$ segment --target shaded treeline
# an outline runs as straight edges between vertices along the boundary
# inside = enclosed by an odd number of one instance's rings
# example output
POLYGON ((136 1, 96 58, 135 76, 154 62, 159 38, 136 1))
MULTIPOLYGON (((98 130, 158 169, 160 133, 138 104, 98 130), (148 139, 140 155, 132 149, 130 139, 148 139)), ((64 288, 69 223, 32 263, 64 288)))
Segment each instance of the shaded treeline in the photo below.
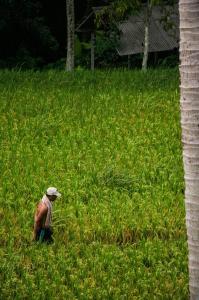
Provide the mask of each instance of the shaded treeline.
MULTIPOLYGON (((50 67, 64 69, 66 60, 67 50, 67 28, 66 5, 66 0, 59 0, 55 2, 46 0, 0 0, 0 68, 37 68, 50 67)), ((118 33, 112 35, 112 24, 111 18, 104 19, 109 28, 106 28, 106 33, 100 31, 96 34, 95 47, 95 62, 97 67, 127 66, 128 62, 127 57, 120 57, 115 50, 118 42, 118 33)), ((114 3, 112 7, 116 10, 118 15, 121 17, 123 10, 128 14, 131 2, 124 0, 87 0, 83 1, 79 0, 74 0, 75 8, 75 22, 76 26, 80 23, 84 16, 88 16, 93 6, 102 6, 114 3), (122 2, 129 4, 123 7, 122 2)), ((75 42, 75 66, 90 67, 90 33, 76 33, 75 42)), ((165 53, 158 53, 158 60, 156 54, 150 52, 149 59, 149 65, 176 65, 178 56, 178 52, 173 51, 165 53)), ((142 59, 142 54, 138 54, 131 57, 131 66, 140 67, 142 59)), ((159 0, 166 4, 170 1, 159 0)), ((138 0, 136 3, 146 2, 138 0)))
MULTIPOLYGON (((59 0, 55 2, 44 0, 37 1, 31 0, 12 0, 8 1, 4 0, 0 0, 0 40, 1 44, 0 51, 0 67, 10 66, 14 66, 23 64, 29 67, 41 67, 49 63, 54 62, 66 56, 67 25, 66 24, 66 0, 59 0)), ((82 19, 84 15, 88 13, 92 6, 97 6, 104 1, 88 1, 75 0, 75 18, 77 23, 82 19)))

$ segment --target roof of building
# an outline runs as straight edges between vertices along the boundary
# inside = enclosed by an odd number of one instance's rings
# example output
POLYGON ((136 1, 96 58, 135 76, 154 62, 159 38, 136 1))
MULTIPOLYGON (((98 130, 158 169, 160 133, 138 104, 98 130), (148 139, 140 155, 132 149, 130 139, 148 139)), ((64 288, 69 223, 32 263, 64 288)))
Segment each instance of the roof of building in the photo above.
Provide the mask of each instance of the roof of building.
POLYGON ((97 14, 102 11, 104 7, 100 6, 101 7, 92 7, 92 8, 88 15, 83 17, 80 22, 75 29, 76 32, 86 32, 84 31, 90 32, 95 31, 96 28, 95 23, 95 19, 97 14))
MULTIPOLYGON (((178 47, 179 37, 179 29, 178 11, 177 7, 164 7, 164 12, 161 7, 153 7, 153 8, 150 20, 149 33, 149 52, 156 52, 170 50, 178 47)), ((144 49, 144 10, 136 16, 130 16, 128 20, 119 24, 120 36, 120 41, 119 46, 117 50, 120 56, 129 55, 138 53, 142 53, 144 49)))
MULTIPOLYGON (((162 51, 171 50, 178 47, 179 43, 179 21, 178 6, 166 6, 162 7, 158 6, 154 6, 152 10, 150 21, 149 32, 149 52, 157 52, 162 51)), ((126 21, 119 23, 118 27, 120 31, 120 41, 117 49, 119 56, 129 55, 139 53, 143 53, 144 49, 144 30, 145 11, 146 7, 144 7, 139 14, 130 16, 126 21)), ((76 32, 92 32, 96 30, 95 25, 95 20, 96 14, 103 10, 104 7, 93 7, 90 13, 82 19, 76 28, 76 32)))

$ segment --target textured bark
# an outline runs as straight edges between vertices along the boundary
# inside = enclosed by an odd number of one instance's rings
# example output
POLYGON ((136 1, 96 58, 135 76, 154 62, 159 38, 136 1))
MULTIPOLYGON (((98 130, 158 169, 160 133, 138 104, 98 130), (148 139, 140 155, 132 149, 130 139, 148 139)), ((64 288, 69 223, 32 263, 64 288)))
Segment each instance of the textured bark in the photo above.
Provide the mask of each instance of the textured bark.
POLYGON ((91 36, 91 70, 94 71, 95 65, 95 35, 92 31, 91 36))
POLYGON ((128 69, 131 69, 131 55, 128 55, 128 69))
POLYGON ((67 20, 67 51, 66 70, 68 71, 72 71, 74 68, 74 41, 75 29, 75 25, 74 6, 74 0, 66 0, 66 4, 67 20))
POLYGON ((150 23, 151 11, 151 7, 149 3, 147 3, 146 13, 145 20, 145 25, 144 42, 144 51, 142 65, 142 70, 145 71, 146 71, 147 67, 148 58, 149 46, 149 29, 150 23))
POLYGON ((180 59, 181 63, 180 67, 181 87, 181 97, 180 101, 181 105, 181 122, 182 132, 183 156, 185 179, 185 194, 186 220, 188 240, 189 256, 189 280, 190 298, 193 300, 199 299, 199 0, 180 0, 179 4, 180 18, 180 59))

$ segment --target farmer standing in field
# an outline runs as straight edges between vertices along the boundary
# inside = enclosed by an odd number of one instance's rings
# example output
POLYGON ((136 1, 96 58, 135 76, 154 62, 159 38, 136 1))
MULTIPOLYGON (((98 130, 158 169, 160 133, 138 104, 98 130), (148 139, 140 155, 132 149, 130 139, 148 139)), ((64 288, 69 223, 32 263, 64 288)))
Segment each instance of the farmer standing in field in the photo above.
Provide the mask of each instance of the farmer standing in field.
POLYGON ((61 196, 61 195, 57 190, 55 187, 49 187, 46 192, 42 199, 37 206, 34 219, 34 224, 33 239, 36 241, 51 243, 53 242, 52 233, 51 220, 52 222, 52 202, 54 202, 57 198, 61 196))

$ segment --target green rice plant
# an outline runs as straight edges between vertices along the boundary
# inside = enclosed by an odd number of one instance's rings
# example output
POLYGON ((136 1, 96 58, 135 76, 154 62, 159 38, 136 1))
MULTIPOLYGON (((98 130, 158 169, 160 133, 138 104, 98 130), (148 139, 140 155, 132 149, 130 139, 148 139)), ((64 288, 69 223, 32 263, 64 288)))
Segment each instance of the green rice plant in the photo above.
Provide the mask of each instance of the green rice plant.
POLYGON ((184 191, 179 111, 178 70, 150 70, 145 74, 138 71, 77 71, 72 74, 51 70, 42 72, 24 71, 0 71, 0 173, 2 179, 0 189, 0 283, 0 299, 7 299, 176 299, 188 299, 187 249, 183 195, 184 191), (47 187, 55 185, 62 192, 62 198, 54 203, 54 244, 48 246, 32 242, 33 216, 36 205, 43 195, 47 187))

